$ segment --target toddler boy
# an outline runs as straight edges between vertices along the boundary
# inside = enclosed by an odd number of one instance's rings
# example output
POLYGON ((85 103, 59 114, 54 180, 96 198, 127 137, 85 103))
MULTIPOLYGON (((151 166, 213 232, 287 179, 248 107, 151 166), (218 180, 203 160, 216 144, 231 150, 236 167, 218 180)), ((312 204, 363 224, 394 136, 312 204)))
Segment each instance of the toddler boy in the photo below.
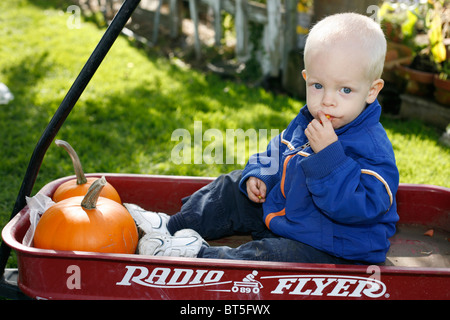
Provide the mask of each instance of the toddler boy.
POLYGON ((368 17, 353 13, 331 15, 320 21, 311 30, 304 49, 305 69, 302 73, 307 85, 307 103, 283 132, 271 141, 266 151, 252 156, 243 171, 235 171, 221 176, 183 201, 182 211, 170 217, 164 214, 148 212, 132 205, 126 205, 141 229, 146 229, 146 234, 139 243, 140 254, 210 258, 320 263, 383 263, 390 245, 389 239, 395 232, 395 225, 398 220, 395 196, 398 187, 399 177, 392 146, 379 120, 381 112, 377 97, 384 84, 381 78, 386 50, 386 41, 380 26, 368 17), (236 233, 250 233, 254 240, 235 248, 208 246, 204 239, 221 238, 236 233), (275 174, 266 169, 278 164, 278 170, 275 174))

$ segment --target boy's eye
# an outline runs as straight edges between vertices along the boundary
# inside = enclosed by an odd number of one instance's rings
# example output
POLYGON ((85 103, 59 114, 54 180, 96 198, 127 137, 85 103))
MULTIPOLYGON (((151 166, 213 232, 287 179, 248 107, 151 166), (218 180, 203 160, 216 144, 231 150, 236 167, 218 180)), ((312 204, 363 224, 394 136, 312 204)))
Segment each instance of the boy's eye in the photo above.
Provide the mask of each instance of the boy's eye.
POLYGON ((350 94, 352 90, 350 88, 346 87, 345 87, 341 89, 341 93, 342 92, 346 94, 350 94))
POLYGON ((317 89, 321 89, 324 87, 322 85, 318 83, 314 83, 314 88, 317 89))

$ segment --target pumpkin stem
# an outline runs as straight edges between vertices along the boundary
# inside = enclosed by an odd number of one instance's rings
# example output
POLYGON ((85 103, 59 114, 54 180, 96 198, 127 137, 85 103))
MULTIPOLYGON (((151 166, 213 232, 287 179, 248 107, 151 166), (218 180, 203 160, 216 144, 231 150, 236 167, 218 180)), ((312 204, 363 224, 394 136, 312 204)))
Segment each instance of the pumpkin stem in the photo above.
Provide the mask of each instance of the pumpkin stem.
POLYGON ((81 185, 87 183, 87 180, 83 171, 81 163, 79 158, 76 152, 75 151, 68 142, 61 140, 55 140, 55 144, 60 147, 64 148, 69 154, 72 160, 75 173, 75 174, 77 178, 77 185, 81 185))
POLYGON ((96 180, 95 180, 89 188, 86 194, 81 203, 81 206, 86 209, 95 209, 96 207, 97 201, 101 192, 103 188, 106 184, 107 182, 104 176, 100 178, 96 180))

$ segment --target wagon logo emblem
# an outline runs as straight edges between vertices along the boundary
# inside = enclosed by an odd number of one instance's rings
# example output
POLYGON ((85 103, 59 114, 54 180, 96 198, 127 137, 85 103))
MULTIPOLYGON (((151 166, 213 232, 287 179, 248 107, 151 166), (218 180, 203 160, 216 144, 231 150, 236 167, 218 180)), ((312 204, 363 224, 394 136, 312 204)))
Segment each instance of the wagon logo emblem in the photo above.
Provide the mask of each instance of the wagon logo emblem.
MULTIPOLYGON (((345 297, 358 298, 364 296, 371 298, 378 298, 383 296, 386 291, 386 287, 384 283, 377 279, 369 277, 350 276, 340 275, 291 275, 289 276, 270 276, 260 278, 262 279, 277 279, 278 283, 274 290, 269 293, 274 294, 280 294, 299 295, 314 296, 345 297)), ((384 297, 390 297, 387 293, 384 297)))
POLYGON ((244 277, 242 281, 234 281, 233 284, 231 291, 237 293, 237 292, 244 293, 249 293, 251 292, 255 294, 258 294, 263 286, 259 281, 255 279, 255 277, 258 273, 259 272, 255 270, 250 274, 249 274, 245 277, 244 277))
POLYGON ((148 287, 169 289, 203 287, 207 291, 224 292, 249 295, 255 294, 259 295, 264 287, 264 295, 315 296, 346 298, 357 298, 364 297, 371 298, 390 297, 386 290, 386 285, 379 279, 379 266, 373 266, 367 269, 374 274, 368 277, 344 275, 316 274, 301 274, 260 276, 258 271, 254 270, 239 281, 227 278, 224 270, 192 269, 158 267, 151 269, 141 266, 126 266, 126 271, 121 281, 117 282, 117 286, 129 286, 133 284, 148 287))
POLYGON ((160 267, 155 268, 150 271, 148 268, 140 266, 126 266, 127 271, 121 281, 116 283, 116 285, 125 286, 130 286, 133 282, 142 286, 164 288, 185 288, 192 287, 216 285, 224 283, 220 281, 225 271, 215 270, 203 270, 199 269, 195 270, 191 269, 173 268, 175 269, 160 267))

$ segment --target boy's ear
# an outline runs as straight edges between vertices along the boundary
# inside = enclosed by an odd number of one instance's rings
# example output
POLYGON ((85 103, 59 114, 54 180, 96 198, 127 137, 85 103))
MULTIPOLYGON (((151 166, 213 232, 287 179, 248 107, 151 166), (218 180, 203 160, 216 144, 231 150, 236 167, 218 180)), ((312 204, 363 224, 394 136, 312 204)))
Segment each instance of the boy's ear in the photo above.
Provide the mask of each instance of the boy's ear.
POLYGON ((374 102, 376 99, 379 93, 382 89, 384 86, 384 80, 380 79, 376 79, 372 84, 369 90, 369 93, 366 99, 366 103, 370 104, 374 102))
POLYGON ((306 81, 306 70, 304 70, 306 69, 302 70, 302 75, 304 80, 306 81))

